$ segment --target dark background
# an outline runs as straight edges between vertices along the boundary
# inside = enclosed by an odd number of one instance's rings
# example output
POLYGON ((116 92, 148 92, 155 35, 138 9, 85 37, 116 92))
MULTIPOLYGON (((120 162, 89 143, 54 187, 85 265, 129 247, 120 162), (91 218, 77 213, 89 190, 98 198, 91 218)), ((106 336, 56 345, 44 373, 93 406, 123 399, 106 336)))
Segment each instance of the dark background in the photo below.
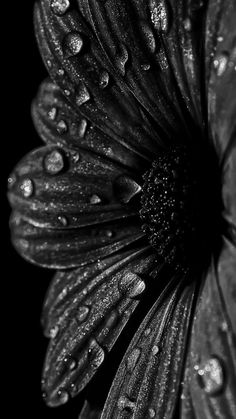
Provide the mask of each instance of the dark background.
POLYGON ((66 405, 59 408, 47 408, 42 400, 40 386, 42 365, 48 341, 43 336, 40 321, 41 309, 45 293, 53 273, 49 271, 32 266, 23 260, 11 246, 8 222, 10 211, 6 197, 6 189, 8 175, 19 159, 32 149, 42 144, 35 131, 31 119, 30 110, 31 102, 35 95, 40 82, 46 77, 46 71, 42 63, 35 40, 33 28, 33 0, 26 1, 5 2, 5 10, 1 10, 1 18, 4 29, 2 38, 1 65, 4 72, 2 76, 2 92, 4 91, 3 107, 1 113, 2 125, 1 134, 2 160, 1 164, 3 185, 0 190, 4 193, 1 200, 3 206, 2 221, 3 230, 2 249, 2 293, 1 297, 2 305, 2 328, 1 339, 4 352, 2 359, 3 368, 6 376, 3 381, 4 397, 1 396, 2 410, 6 412, 3 417, 15 417, 16 413, 25 419, 42 418, 58 419, 67 417, 71 419, 78 418, 81 402, 79 398, 66 405))

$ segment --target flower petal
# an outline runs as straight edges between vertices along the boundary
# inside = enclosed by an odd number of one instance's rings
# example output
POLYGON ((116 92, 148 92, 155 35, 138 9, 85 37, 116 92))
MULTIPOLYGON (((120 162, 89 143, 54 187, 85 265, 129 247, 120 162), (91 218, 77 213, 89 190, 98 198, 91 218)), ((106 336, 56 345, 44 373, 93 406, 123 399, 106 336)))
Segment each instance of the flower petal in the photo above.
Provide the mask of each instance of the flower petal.
MULTIPOLYGON (((225 210, 224 212, 224 216, 228 222, 231 231, 231 235, 234 242, 236 245, 236 140, 235 144, 232 148, 225 161, 224 168, 222 193, 223 197, 225 210)), ((235 140, 236 138, 236 132, 235 134, 235 140)))
POLYGON ((49 292, 45 305, 44 323, 46 328, 46 334, 52 338, 46 358, 43 377, 43 387, 47 395, 47 402, 51 407, 64 403, 64 398, 60 397, 66 393, 73 397, 83 389, 91 379, 105 359, 106 355, 111 349, 138 304, 147 284, 150 279, 149 275, 153 268, 155 258, 150 247, 126 252, 120 252, 120 254, 105 260, 101 263, 97 263, 71 272, 57 274, 49 292))
POLYGON ((146 417, 173 418, 178 398, 186 344, 196 288, 195 282, 186 287, 181 279, 176 287, 176 277, 174 283, 169 284, 148 314, 135 335, 124 357, 112 386, 102 414, 103 419, 117 418, 126 413, 136 419, 146 417))
POLYGON ((55 268, 66 268, 88 263, 104 257, 140 239, 143 235, 137 215, 137 210, 133 204, 123 204, 122 192, 126 193, 128 201, 138 189, 138 185, 130 175, 131 174, 119 165, 85 151, 75 153, 68 149, 52 146, 45 146, 28 154, 16 168, 13 176, 9 179, 15 179, 10 185, 9 199, 12 205, 16 210, 12 218, 13 241, 19 252, 27 259, 40 265, 55 268), (120 180, 125 178, 129 183, 125 190, 120 180))
POLYGON ((94 410, 87 401, 87 399, 84 403, 82 410, 79 415, 78 419, 99 419, 101 414, 101 413, 102 412, 95 408, 94 410))
POLYGON ((192 336, 188 352, 188 359, 183 392, 181 397, 182 401, 182 418, 190 418, 192 404, 197 418, 206 419, 210 417, 219 417, 223 419, 232 419, 236 417, 235 397, 236 379, 235 371, 236 365, 235 339, 236 333, 235 322, 236 314, 235 310, 236 302, 236 249, 229 242, 225 242, 225 246, 216 271, 213 267, 207 276, 198 304, 196 316, 194 320, 192 336))

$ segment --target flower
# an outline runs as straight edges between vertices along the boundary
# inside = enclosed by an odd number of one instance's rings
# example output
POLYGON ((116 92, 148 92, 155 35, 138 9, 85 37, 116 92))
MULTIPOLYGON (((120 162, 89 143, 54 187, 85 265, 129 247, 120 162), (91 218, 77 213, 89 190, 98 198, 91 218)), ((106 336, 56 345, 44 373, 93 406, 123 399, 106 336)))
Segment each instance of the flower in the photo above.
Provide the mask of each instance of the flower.
MULTIPOLYGON (((9 198, 14 211, 11 220, 14 245, 25 258, 39 265, 58 270, 51 284, 44 304, 43 325, 50 340, 43 373, 44 398, 50 407, 63 404, 83 390, 103 364, 127 324, 131 322, 132 339, 117 371, 102 414, 102 419, 126 417, 139 418, 172 418, 178 410, 181 418, 235 417, 235 325, 234 318, 236 251, 236 139, 235 120, 236 54, 235 1, 169 0, 96 0, 40 0, 35 7, 35 27, 41 53, 50 76, 42 85, 33 106, 35 126, 46 145, 30 153, 18 165, 9 179, 9 198)), ((98 414, 86 404, 80 418, 98 414)))

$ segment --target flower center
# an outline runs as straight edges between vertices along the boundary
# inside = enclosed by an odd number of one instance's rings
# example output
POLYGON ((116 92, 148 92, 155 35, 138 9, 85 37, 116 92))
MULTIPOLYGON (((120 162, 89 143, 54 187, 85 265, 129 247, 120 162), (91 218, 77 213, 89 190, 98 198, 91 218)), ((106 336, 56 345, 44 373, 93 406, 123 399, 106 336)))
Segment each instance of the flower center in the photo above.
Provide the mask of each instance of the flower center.
POLYGON ((176 269, 187 269, 193 264, 200 267, 209 262, 209 258, 218 246, 221 235, 221 212, 222 208, 219 190, 214 186, 218 184, 216 164, 212 162, 212 158, 199 158, 197 152, 191 152, 184 146, 176 146, 169 150, 161 152, 152 165, 151 169, 143 175, 143 181, 140 216, 143 223, 142 229, 147 236, 150 243, 161 257, 176 269))

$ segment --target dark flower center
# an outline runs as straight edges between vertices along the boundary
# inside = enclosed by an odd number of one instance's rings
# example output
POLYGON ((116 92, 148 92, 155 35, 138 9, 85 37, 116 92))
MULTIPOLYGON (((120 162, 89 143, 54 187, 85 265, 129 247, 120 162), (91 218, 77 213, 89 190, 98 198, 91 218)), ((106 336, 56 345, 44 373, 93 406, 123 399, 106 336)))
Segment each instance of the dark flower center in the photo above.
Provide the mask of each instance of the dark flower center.
POLYGON ((212 255, 217 254, 221 245, 222 223, 222 206, 220 188, 220 177, 216 162, 210 153, 204 152, 204 156, 195 150, 190 150, 183 146, 176 146, 167 151, 161 152, 152 165, 151 169, 143 175, 143 181, 140 216, 143 223, 142 228, 147 236, 150 243, 164 260, 178 269, 186 270, 193 265, 201 269, 208 264, 212 255))

